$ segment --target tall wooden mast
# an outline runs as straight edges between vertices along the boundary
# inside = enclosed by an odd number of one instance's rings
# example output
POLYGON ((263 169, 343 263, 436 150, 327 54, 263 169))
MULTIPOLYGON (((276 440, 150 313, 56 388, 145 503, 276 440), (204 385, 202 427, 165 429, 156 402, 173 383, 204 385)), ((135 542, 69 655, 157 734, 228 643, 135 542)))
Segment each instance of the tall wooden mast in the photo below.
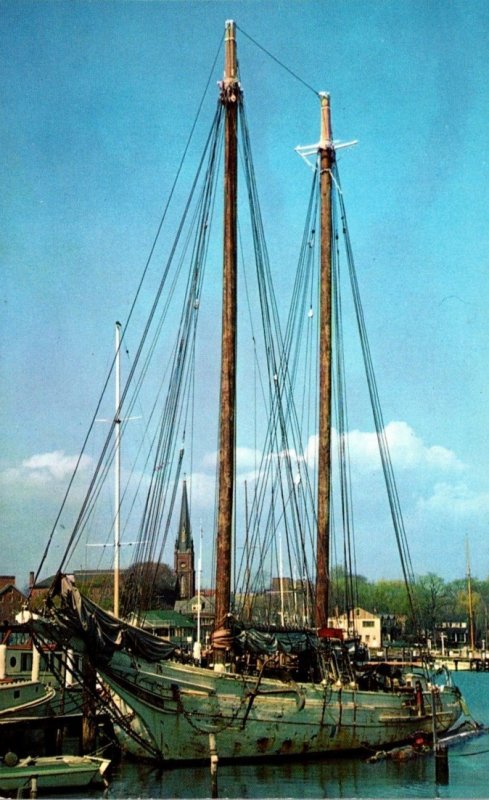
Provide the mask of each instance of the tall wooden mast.
POLYGON ((227 20, 225 30, 225 55, 224 76, 221 86, 221 101, 225 110, 224 193, 223 297, 220 405, 217 548, 215 628, 225 625, 230 608, 232 527, 234 484, 235 411, 236 399, 236 327, 237 305, 237 145, 238 110, 240 91, 237 75, 235 23, 227 20))
POLYGON ((321 279, 320 285, 319 380, 319 426, 317 534, 316 611, 316 625, 320 628, 328 625, 330 524, 331 443, 331 383, 332 339, 331 311, 332 281, 332 208, 331 201, 332 179, 331 170, 334 160, 334 149, 332 141, 329 94, 321 93, 321 135, 318 149, 320 170, 320 217, 321 239, 320 266, 321 279))

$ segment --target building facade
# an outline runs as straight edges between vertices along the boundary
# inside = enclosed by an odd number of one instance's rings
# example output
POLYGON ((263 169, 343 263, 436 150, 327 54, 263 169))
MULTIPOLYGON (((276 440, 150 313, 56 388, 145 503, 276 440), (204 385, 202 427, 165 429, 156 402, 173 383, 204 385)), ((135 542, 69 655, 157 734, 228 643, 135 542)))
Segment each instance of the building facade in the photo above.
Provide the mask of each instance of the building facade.
POLYGON ((15 617, 22 609, 27 599, 25 595, 15 587, 16 576, 0 576, 0 624, 6 625, 15 623, 15 617))
POLYGON ((370 648, 381 648, 382 644, 382 620, 380 615, 369 612, 359 607, 355 607, 349 615, 345 614, 329 618, 329 626, 342 629, 348 635, 358 635, 362 643, 370 648))

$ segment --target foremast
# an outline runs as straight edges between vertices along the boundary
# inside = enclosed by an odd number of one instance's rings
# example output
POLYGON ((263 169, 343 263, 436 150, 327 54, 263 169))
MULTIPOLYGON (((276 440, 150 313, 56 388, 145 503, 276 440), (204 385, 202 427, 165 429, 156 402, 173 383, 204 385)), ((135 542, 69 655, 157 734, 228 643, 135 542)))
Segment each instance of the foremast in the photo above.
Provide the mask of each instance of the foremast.
MULTIPOLYGON (((215 629, 225 627, 230 611, 231 583, 232 521, 233 517, 235 429, 236 413, 236 346, 237 290, 237 204, 238 108, 241 94, 237 73, 235 26, 234 21, 225 21, 225 54, 224 75, 221 87, 221 99, 225 112, 224 179, 224 233, 223 256, 223 294, 220 399, 218 492, 215 629)), ((219 649, 214 652, 217 662, 224 653, 219 649)))
POLYGON ((319 629, 328 625, 329 605, 330 500, 331 482, 331 375, 332 351, 332 171, 335 155, 332 139, 330 105, 329 93, 321 93, 321 134, 318 146, 320 198, 320 267, 319 376, 318 465, 316 595, 315 623, 319 629))

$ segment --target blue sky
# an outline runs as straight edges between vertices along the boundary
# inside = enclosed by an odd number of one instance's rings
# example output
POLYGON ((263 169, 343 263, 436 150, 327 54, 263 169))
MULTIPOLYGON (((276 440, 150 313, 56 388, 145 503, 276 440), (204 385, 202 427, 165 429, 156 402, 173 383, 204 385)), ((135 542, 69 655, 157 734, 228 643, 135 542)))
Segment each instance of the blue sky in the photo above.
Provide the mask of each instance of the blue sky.
MULTIPOLYGON (((0 0, 0 87, 3 111, 0 118, 2 307, 1 326, 2 419, 0 453, 2 572, 16 574, 20 586, 37 567, 111 358, 114 321, 126 317, 221 37, 228 17, 314 88, 331 92, 335 138, 359 140, 359 146, 341 155, 340 167, 375 366, 416 572, 435 571, 449 579, 464 574, 464 539, 469 536, 473 575, 488 577, 489 473, 488 242, 489 61, 487 57, 489 6, 484 0, 252 2, 87 2, 0 0)), ((318 110, 316 97, 238 33, 238 48, 265 219, 269 219, 269 248, 284 316, 290 300, 292 269, 286 269, 299 244, 310 177, 293 148, 318 140, 318 110)), ((366 529, 373 534, 376 510, 370 500, 369 483, 378 468, 371 452, 372 422, 354 417, 352 439, 365 489, 366 529)), ((397 577, 399 570, 380 543, 358 544, 359 570, 369 577, 397 577)), ((211 86, 211 110, 221 69, 220 59, 211 86)))

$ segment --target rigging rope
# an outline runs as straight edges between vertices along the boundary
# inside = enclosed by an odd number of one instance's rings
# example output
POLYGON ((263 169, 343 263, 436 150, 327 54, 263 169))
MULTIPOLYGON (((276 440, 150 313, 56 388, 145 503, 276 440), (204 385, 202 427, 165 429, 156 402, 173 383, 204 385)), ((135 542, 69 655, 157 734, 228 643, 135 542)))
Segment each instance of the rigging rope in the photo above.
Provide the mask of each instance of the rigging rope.
POLYGON ((357 321, 364 358, 364 362, 382 465, 396 538, 406 587, 410 606, 414 620, 419 622, 416 600, 414 592, 415 581, 395 476, 393 469, 373 365, 359 289, 347 221, 343 195, 337 168, 334 168, 334 178, 337 185, 350 277, 357 321))
MULTIPOLYGON (((311 580, 310 554, 312 549, 314 518, 313 494, 308 472, 303 465, 303 451, 300 427, 293 395, 293 380, 290 367, 290 355, 281 332, 260 211, 246 118, 243 109, 242 120, 244 151, 243 157, 250 210, 263 329, 264 349, 268 363, 269 422, 259 471, 260 475, 247 520, 247 545, 242 555, 240 569, 245 573, 245 587, 249 589, 251 577, 249 565, 250 553, 259 552, 262 557, 254 578, 254 589, 257 590, 259 577, 263 570, 265 560, 272 551, 272 541, 277 528, 284 527, 287 555, 290 570, 293 555, 299 565, 305 588, 309 591, 311 580), (267 500, 266 487, 272 488, 274 497, 281 507, 280 513, 274 512, 274 503, 267 500), (312 512, 306 513, 307 504, 312 512)), ((252 335, 256 348, 256 335, 252 335)))
MULTIPOLYGON (((123 391, 118 412, 113 420, 92 478, 84 501, 70 537, 61 563, 60 571, 66 562, 70 553, 75 547, 83 531, 102 483, 101 479, 106 475, 109 466, 106 462, 108 453, 113 453, 113 433, 117 418, 121 418, 121 411, 135 376, 152 323, 154 318, 176 254, 177 247, 184 229, 184 224, 189 213, 191 202, 197 187, 199 176, 204 166, 206 153, 210 150, 210 162, 214 162, 216 157, 215 146, 211 144, 217 140, 217 135, 222 126, 222 111, 219 103, 216 112, 202 157, 198 167, 189 198, 165 267, 134 361, 132 368, 123 391)), ((198 308, 194 307, 195 297, 191 297, 187 302, 187 315, 194 312, 196 319, 198 308)), ((136 383, 137 392, 148 367, 148 361, 142 367, 139 379, 136 383)), ((176 350, 176 367, 178 375, 178 344, 176 350)), ((154 350, 154 343, 149 350, 148 360, 154 350)), ((215 175, 212 168, 208 173, 208 177, 215 175)), ((170 297, 164 309, 168 309, 170 297)), ((200 229, 207 230, 203 223, 200 229)), ((97 413, 100 406, 101 399, 97 406, 97 413)), ((212 194, 208 195, 207 203, 212 194)))
MULTIPOLYGON (((313 575, 311 557, 315 544, 315 479, 313 465, 307 463, 307 447, 312 435, 310 427, 317 395, 306 381, 299 383, 307 368, 318 374, 313 359, 317 345, 313 338, 310 313, 317 290, 314 265, 320 244, 316 235, 318 207, 318 173, 314 174, 289 318, 283 336, 275 297, 252 157, 249 131, 244 106, 240 101, 239 112, 243 135, 242 156, 251 216, 251 228, 256 264, 259 302, 263 323, 262 337, 267 366, 266 375, 260 375, 265 406, 269 412, 259 472, 246 522, 246 545, 237 571, 244 575, 245 592, 258 585, 266 559, 275 557, 273 539, 278 526, 284 529, 287 559, 291 570, 293 557, 299 563, 305 591, 309 592, 313 575), (255 551, 262 558, 254 577, 250 574, 255 551), (307 343, 306 359, 301 361, 300 339, 307 343), (299 390, 302 395, 302 415, 294 398, 299 390), (267 499, 271 488, 272 500, 267 499)), ((177 457, 173 456, 179 434, 185 434, 190 405, 181 399, 192 384, 198 311, 209 244, 210 219, 214 208, 218 157, 222 143, 222 105, 218 102, 217 110, 179 227, 164 270, 119 406, 61 562, 61 570, 85 528, 114 455, 113 432, 125 403, 130 411, 145 378, 183 266, 183 258, 191 249, 191 267, 187 280, 184 304, 168 369, 169 386, 159 424, 151 445, 153 465, 135 558, 147 563, 161 557, 170 528, 182 466, 184 442, 177 457), (202 174, 205 173, 190 227, 199 232, 192 245, 184 233, 202 174), (172 280, 145 361, 143 356, 163 293, 172 280), (183 253, 177 265, 177 247, 182 247, 183 253), (134 395, 129 395, 129 386, 134 386, 134 395)), ((388 447, 359 294, 339 178, 335 167, 334 182, 337 187, 347 259, 388 496, 411 605, 413 601, 409 587, 414 582, 398 495, 388 447)), ((341 326, 341 299, 336 292, 333 298, 334 320, 339 347, 336 361, 338 440, 345 571, 352 578, 355 568, 353 516, 348 453, 348 413, 344 399, 345 371, 341 326)), ((127 320, 132 318, 195 128, 203 102, 203 97, 127 320)), ((37 574, 42 566, 74 480, 75 470, 50 537, 37 574)), ((77 465, 78 469, 110 376, 108 376, 77 465)), ((260 48, 309 89, 317 92, 265 49, 260 48)), ((333 250, 335 282, 338 286, 339 244, 333 250)), ((352 585, 347 589, 346 606, 353 607, 357 595, 352 585)), ((256 349, 257 338, 252 325, 253 344, 256 349)), ((156 402, 150 416, 156 416, 156 402)))
POLYGON ((336 357, 333 365, 335 373, 335 390, 334 394, 338 427, 338 455, 343 541, 343 557, 345 573, 345 607, 349 624, 353 621, 353 608, 358 605, 358 596, 355 579, 354 546, 354 523, 353 502, 351 482, 351 463, 349 455, 349 431, 343 327, 342 299, 340 289, 340 258, 339 241, 337 226, 337 202, 332 205, 333 227, 336 247, 332 248, 333 294, 332 306, 333 310, 333 336, 337 336, 336 357))
POLYGON ((240 27, 236 24, 236 28, 254 44, 283 69, 295 79, 318 97, 319 92, 316 90, 308 83, 288 67, 281 61, 240 27))
MULTIPOLYGON (((147 498, 147 512, 144 516, 141 528, 141 539, 149 543, 144 551, 144 559, 156 561, 156 547, 163 518, 166 499, 165 495, 174 448, 179 431, 185 431, 190 407, 189 402, 181 403, 182 394, 191 395, 186 389, 192 385, 195 359, 195 336, 202 291, 202 282, 205 272, 205 261, 208 245, 209 232, 208 217, 214 201, 216 185, 216 164, 222 128, 220 115, 214 131, 210 148, 208 169, 199 207, 193 226, 198 232, 191 259, 192 268, 189 274, 185 304, 177 333, 171 379, 159 431, 159 437, 155 452, 152 479, 147 498)), ((166 513, 167 521, 164 534, 159 545, 160 555, 165 545, 171 519, 183 453, 182 448, 178 468, 173 481, 174 487, 170 504, 166 513)), ((143 551, 139 550, 138 558, 143 559, 143 551)))
MULTIPOLYGON (((123 344, 125 329, 131 320, 151 262, 173 197, 191 144, 206 95, 214 73, 215 66, 221 50, 222 40, 221 36, 214 60, 206 82, 184 150, 158 226, 157 231, 143 270, 133 302, 131 306, 125 328, 121 332, 120 348, 123 344)), ((104 397, 115 366, 117 355, 116 353, 104 384, 91 421, 66 490, 59 510, 54 522, 32 585, 36 584, 49 552, 55 532, 65 509, 86 450, 104 397)), ((61 571, 75 540, 78 521, 66 547, 59 569, 61 571)), ((107 443, 113 435, 114 421, 107 437, 107 443)), ((119 407, 122 408, 123 398, 119 407)), ((106 443, 104 451, 108 448, 106 443)), ((120 417, 120 412, 115 415, 120 417)), ((91 484, 89 492, 93 485, 91 484)))

